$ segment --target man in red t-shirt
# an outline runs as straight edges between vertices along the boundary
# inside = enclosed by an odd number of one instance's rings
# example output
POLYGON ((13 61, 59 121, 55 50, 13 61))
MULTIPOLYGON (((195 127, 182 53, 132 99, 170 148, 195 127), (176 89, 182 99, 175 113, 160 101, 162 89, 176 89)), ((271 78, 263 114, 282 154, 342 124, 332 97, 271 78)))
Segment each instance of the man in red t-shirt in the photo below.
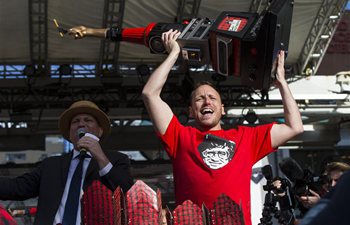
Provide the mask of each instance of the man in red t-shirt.
POLYGON ((270 124, 253 127, 240 126, 236 128, 227 130, 222 129, 220 123, 221 116, 225 114, 220 95, 213 85, 207 82, 199 83, 191 93, 189 111, 189 116, 193 118, 195 122, 194 127, 181 125, 168 104, 161 99, 160 95, 169 73, 181 50, 176 40, 180 33, 172 30, 162 34, 163 43, 169 54, 162 64, 155 70, 148 80, 142 92, 144 102, 151 118, 155 129, 173 163, 176 203, 180 204, 187 199, 199 205, 204 203, 210 208, 215 200, 221 193, 225 193, 238 204, 242 205, 245 223, 247 225, 251 225, 250 212, 250 179, 253 165, 260 159, 271 152, 279 146, 304 130, 299 110, 285 80, 284 67, 284 51, 278 54, 276 84, 280 91, 284 106, 285 124, 270 124))
POLYGON ((0 206, 0 225, 17 225, 17 223, 7 210, 1 205, 0 206))

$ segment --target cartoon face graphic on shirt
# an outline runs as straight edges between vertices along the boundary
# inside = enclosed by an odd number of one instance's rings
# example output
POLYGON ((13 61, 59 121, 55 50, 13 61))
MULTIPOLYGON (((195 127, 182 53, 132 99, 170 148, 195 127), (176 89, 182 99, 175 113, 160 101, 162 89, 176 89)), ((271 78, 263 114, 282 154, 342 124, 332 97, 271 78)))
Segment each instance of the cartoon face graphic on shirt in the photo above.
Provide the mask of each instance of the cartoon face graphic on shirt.
POLYGON ((234 154, 235 147, 235 143, 233 141, 229 141, 219 137, 209 134, 208 133, 202 143, 198 146, 198 149, 204 162, 209 168, 214 169, 219 169, 227 165, 231 160, 234 154))

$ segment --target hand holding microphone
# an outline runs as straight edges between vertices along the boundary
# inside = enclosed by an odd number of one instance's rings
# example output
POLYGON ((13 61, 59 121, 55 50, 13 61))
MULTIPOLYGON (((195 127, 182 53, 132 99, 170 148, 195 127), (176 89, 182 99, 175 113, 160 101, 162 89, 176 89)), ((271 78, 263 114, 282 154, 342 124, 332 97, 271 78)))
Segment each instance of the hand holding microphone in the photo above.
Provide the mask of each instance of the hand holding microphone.
POLYGON ((79 141, 78 142, 77 147, 80 151, 81 152, 85 152, 89 151, 89 152, 94 159, 96 159, 98 164, 101 169, 105 167, 110 162, 109 160, 104 153, 99 143, 99 138, 96 136, 86 131, 85 128, 79 128, 77 131, 77 136, 79 137, 79 141))
MULTIPOLYGON (((98 142, 99 140, 100 139, 96 136, 92 134, 87 132, 85 128, 79 128, 77 131, 77 135, 79 138, 80 139, 86 136, 87 137, 88 137, 98 142)), ((87 150, 88 151, 86 147, 79 147, 79 150, 82 154, 84 151, 86 155, 87 150)), ((94 149, 91 149, 89 148, 90 152, 92 152, 90 151, 94 149)), ((89 143, 90 142, 86 143, 85 141, 85 145, 89 143)), ((82 145, 82 143, 81 143, 78 145, 82 145)))

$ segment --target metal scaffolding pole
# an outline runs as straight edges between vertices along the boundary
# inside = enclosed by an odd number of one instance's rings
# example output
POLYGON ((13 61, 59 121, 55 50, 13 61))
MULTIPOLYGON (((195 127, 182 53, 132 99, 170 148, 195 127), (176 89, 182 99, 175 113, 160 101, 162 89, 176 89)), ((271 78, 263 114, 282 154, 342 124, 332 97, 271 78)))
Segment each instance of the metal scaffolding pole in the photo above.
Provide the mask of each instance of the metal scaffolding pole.
MULTIPOLYGON (((105 0, 104 11, 102 26, 104 28, 118 27, 121 29, 122 27, 124 14, 125 4, 125 0, 105 0)), ((100 53, 98 65, 96 68, 96 75, 100 75, 103 69, 107 69, 107 66, 111 64, 115 67, 118 65, 118 58, 119 52, 120 42, 111 42, 106 40, 102 40, 100 47, 100 53)))
POLYGON ((259 13, 265 9, 266 9, 266 7, 270 4, 268 3, 272 0, 252 0, 249 10, 249 12, 255 12, 259 13))
POLYGON ((178 0, 178 5, 176 22, 183 23, 181 22, 185 19, 189 19, 194 18, 198 16, 199 9, 201 2, 201 0, 178 0))
POLYGON ((42 76, 42 73, 47 74, 49 70, 47 65, 48 47, 48 36, 47 38, 48 30, 47 23, 48 19, 47 14, 48 0, 29 0, 29 21, 30 37, 29 35, 30 41, 30 59, 32 65, 37 65, 37 70, 42 76))
POLYGON ((317 71, 324 56, 338 24, 345 10, 347 0, 324 0, 316 17, 314 23, 306 41, 303 48, 297 64, 298 64, 299 74, 314 75, 317 71))

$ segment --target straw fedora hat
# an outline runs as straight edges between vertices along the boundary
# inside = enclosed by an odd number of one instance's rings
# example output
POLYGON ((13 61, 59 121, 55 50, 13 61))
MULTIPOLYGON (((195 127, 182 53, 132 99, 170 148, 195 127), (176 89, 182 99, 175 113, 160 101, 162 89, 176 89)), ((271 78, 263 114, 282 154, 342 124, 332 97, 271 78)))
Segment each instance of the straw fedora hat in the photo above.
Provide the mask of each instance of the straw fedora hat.
POLYGON ((59 121, 59 130, 65 139, 70 140, 69 136, 70 132, 70 124, 73 117, 79 114, 88 114, 92 116, 98 121, 99 125, 103 130, 103 134, 100 138, 102 139, 106 137, 110 132, 110 121, 107 115, 94 103, 90 101, 85 100, 81 100, 81 101, 74 102, 70 107, 61 114, 59 121))

